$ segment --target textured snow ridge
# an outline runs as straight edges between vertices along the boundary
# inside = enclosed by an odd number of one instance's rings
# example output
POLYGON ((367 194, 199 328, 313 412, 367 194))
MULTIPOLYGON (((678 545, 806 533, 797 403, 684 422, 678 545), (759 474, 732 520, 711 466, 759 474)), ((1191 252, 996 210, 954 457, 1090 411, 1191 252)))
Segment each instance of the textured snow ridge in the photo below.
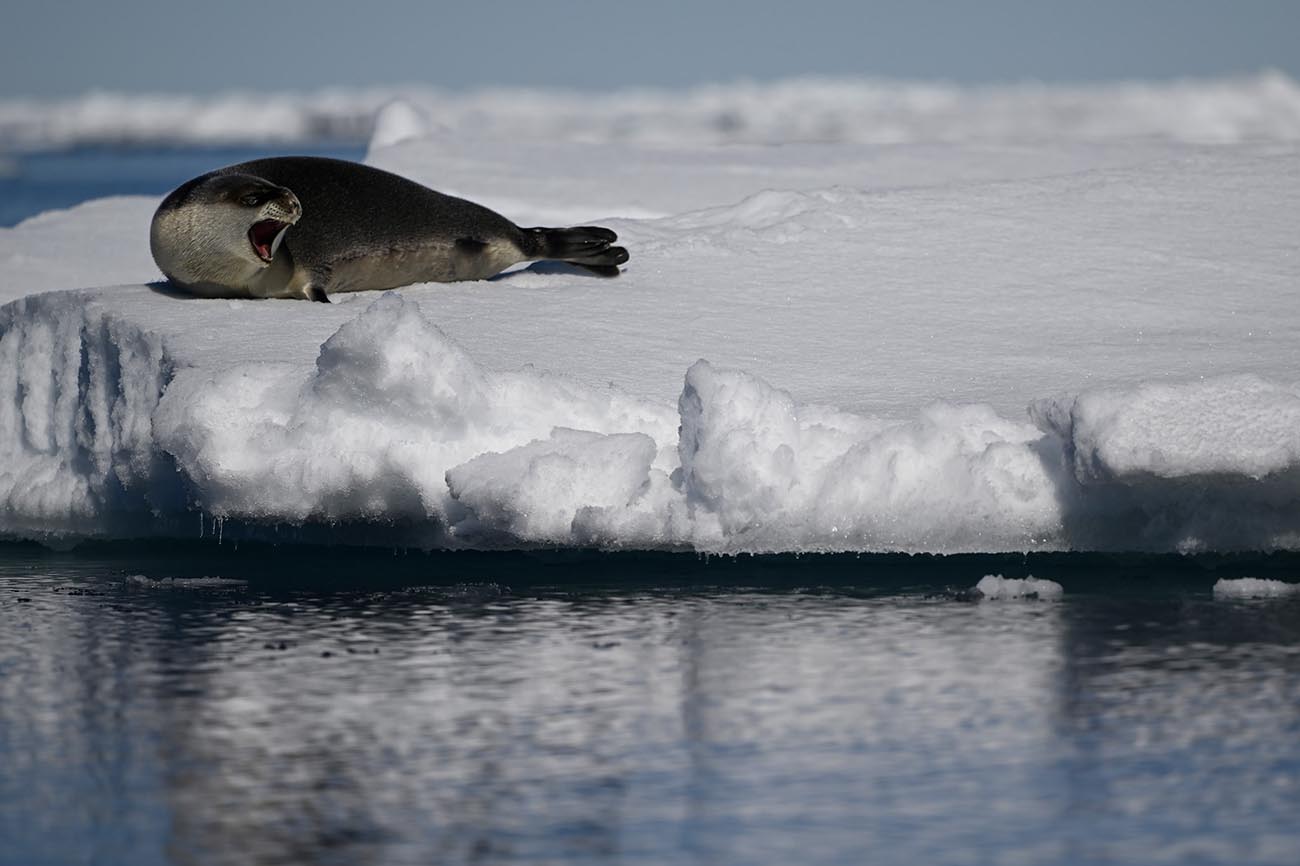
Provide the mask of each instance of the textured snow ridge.
POLYGON ((680 91, 641 89, 598 94, 536 89, 499 89, 457 93, 428 88, 332 89, 309 94, 236 92, 207 97, 97 93, 58 102, 0 101, 0 144, 43 147, 88 143, 176 143, 253 142, 286 144, 327 138, 363 142, 375 131, 386 144, 406 137, 405 130, 426 125, 422 118, 436 118, 438 126, 498 139, 516 138, 631 143, 765 143, 799 141, 896 143, 917 141, 1067 138, 1087 140, 1151 136, 1188 141, 1236 142, 1249 139, 1300 140, 1300 86, 1279 72, 1239 78, 1079 86, 1017 85, 973 86, 862 80, 799 79, 769 84, 745 83, 710 85, 680 91), (402 102, 400 117, 381 109, 402 102))
POLYGON ((131 522, 134 516, 177 506, 179 489, 153 439, 152 418, 170 373, 159 338, 111 315, 87 293, 67 292, 27 297, 0 308, 0 533, 39 537, 64 533, 105 533, 131 522))
MULTIPOLYGON (((1073 547, 1171 549, 1298 546, 1293 527, 1300 525, 1299 449, 1293 447, 1296 392, 1255 378, 1094 392, 1034 407, 1039 425, 1005 419, 988 406, 935 403, 904 421, 856 415, 802 402, 753 375, 699 361, 687 370, 676 408, 536 371, 499 372, 479 363, 443 333, 422 304, 395 291, 364 304, 323 343, 313 365, 259 361, 211 366, 175 363, 158 337, 113 317, 86 292, 58 292, 24 298, 0 309, 0 440, 6 449, 0 475, 0 532, 23 536, 193 532, 193 512, 258 524, 363 525, 436 547, 567 545, 733 551, 819 550, 994 551, 1073 547)), ((979 588, 986 596, 1049 595, 1051 588, 1008 581, 979 588)))
MULTIPOLYGON (((158 406, 155 421, 158 444, 188 478, 196 480, 197 505, 213 515, 273 522, 333 521, 428 522, 442 529, 473 517, 448 488, 447 472, 486 452, 506 452, 537 440, 556 439, 556 452, 601 453, 588 442, 570 443, 557 427, 580 428, 596 438, 625 429, 644 429, 663 439, 673 420, 666 411, 614 391, 588 389, 554 377, 486 371, 449 340, 414 302, 392 292, 379 298, 325 341, 311 370, 288 364, 250 363, 213 372, 194 368, 178 374, 158 406)), ((549 507, 563 510, 563 498, 589 497, 618 486, 589 465, 576 464, 549 472, 563 476, 549 507), (588 475, 592 486, 574 487, 588 475)), ((492 514, 489 503, 500 497, 490 476, 496 464, 488 457, 460 470, 467 498, 492 514)), ((529 482, 546 484, 544 468, 518 481, 517 496, 529 497, 529 482)), ((528 527, 554 528, 556 518, 536 518, 521 525, 520 537, 528 527)), ((616 461, 623 453, 615 447, 610 458, 616 461)), ((513 502, 502 508, 531 509, 513 502)), ((645 448, 633 448, 639 460, 645 448)))
POLYGON ((967 548, 1024 549, 1054 534, 1061 520, 1049 473, 1032 444, 1040 437, 1033 427, 1004 420, 987 407, 934 404, 909 423, 892 423, 837 413, 821 407, 798 405, 791 396, 744 372, 717 370, 703 360, 689 369, 679 404, 681 489, 701 525, 710 526, 712 536, 749 549, 810 547, 836 549, 947 550, 967 548))

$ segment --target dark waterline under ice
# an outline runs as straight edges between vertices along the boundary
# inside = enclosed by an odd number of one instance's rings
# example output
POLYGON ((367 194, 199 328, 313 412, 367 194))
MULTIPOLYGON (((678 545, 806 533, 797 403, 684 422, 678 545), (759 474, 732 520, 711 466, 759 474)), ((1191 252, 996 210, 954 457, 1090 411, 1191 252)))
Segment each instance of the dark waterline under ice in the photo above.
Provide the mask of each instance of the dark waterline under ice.
POLYGON ((1294 818, 1300 771, 1300 599, 1240 600, 1211 592, 1218 578, 1295 578, 1296 557, 709 557, 565 553, 416 555, 205 544, 99 547, 61 555, 30 546, 0 547, 0 863, 828 863, 1295 863, 1300 837, 1294 818), (978 600, 967 591, 988 573, 1052 579, 1065 588, 1061 600, 978 600))

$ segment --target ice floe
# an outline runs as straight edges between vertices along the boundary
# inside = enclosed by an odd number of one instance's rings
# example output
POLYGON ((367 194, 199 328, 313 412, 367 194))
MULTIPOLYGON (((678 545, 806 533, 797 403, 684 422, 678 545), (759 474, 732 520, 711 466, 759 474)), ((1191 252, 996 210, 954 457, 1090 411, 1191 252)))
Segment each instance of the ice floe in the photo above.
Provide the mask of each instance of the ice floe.
MULTIPOLYGON (((1100 142, 1063 123, 1052 141, 1031 136, 1043 103, 1072 105, 1070 90, 997 90, 1022 125, 1002 143, 956 141, 912 115, 917 144, 789 144, 776 148, 634 140, 490 139, 466 117, 435 117, 418 98, 387 104, 369 159, 444 190, 477 198, 523 222, 611 221, 634 255, 621 279, 597 280, 559 268, 526 269, 489 281, 340 297, 332 304, 185 299, 168 291, 147 256, 149 198, 97 201, 0 231, 0 535, 39 538, 193 533, 198 514, 237 527, 364 528, 375 541, 454 547, 554 545, 735 551, 871 550, 918 551, 1278 549, 1300 547, 1300 264, 1295 255, 1300 152, 1284 128, 1291 82, 1268 76, 1230 84, 1282 105, 1271 132, 1222 134, 1214 147, 1150 139, 1134 125, 1100 142)), ((1111 111, 1122 112, 1134 92, 1181 98, 1193 84, 1104 91, 1111 111)), ((488 117, 512 102, 499 94, 476 103, 488 117)), ((969 116, 1000 123, 990 102, 969 116)))

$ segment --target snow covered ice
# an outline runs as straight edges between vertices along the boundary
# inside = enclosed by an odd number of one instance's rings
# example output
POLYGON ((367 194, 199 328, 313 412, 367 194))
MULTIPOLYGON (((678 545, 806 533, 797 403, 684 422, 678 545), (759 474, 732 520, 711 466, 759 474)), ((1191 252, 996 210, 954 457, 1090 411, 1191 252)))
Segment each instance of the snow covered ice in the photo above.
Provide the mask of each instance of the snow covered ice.
MULTIPOLYGON (((495 92, 454 98, 389 92, 358 100, 350 123, 375 133, 367 160, 444 191, 478 200, 525 224, 608 223, 634 256, 622 278, 605 282, 552 266, 521 270, 493 280, 340 297, 332 304, 180 299, 161 288, 146 242, 154 198, 110 198, 0 231, 0 533, 13 537, 194 535, 203 515, 249 527, 311 526, 377 541, 453 547, 568 545, 732 552, 790 550, 1271 549, 1300 547, 1300 87, 1278 74, 1253 79, 1079 88, 786 83, 575 101, 495 92)), ((0 107, 0 133, 32 140, 87 140, 62 106, 0 107)), ((218 134, 181 111, 165 124, 150 100, 95 116, 151 116, 156 137, 218 134)), ((286 96, 268 104, 309 111, 286 96)))

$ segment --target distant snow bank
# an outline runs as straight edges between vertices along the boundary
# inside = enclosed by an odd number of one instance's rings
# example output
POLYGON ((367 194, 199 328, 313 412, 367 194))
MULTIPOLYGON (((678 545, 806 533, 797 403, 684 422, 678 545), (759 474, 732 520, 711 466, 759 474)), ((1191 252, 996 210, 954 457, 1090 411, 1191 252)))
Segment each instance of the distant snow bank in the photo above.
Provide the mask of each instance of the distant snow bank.
POLYGON ((1291 597, 1300 596, 1300 584, 1271 579, 1250 578, 1228 579, 1217 580, 1213 588, 1213 593, 1216 598, 1235 599, 1258 599, 1291 597))
POLYGON ((62 101, 0 100, 0 146, 34 148, 93 143, 168 144, 255 143, 286 144, 325 140, 365 141, 378 130, 386 144, 393 141, 392 117, 376 131, 376 118, 383 107, 397 100, 407 106, 405 120, 490 138, 640 143, 775 143, 801 141, 895 143, 918 141, 1076 139, 1155 137, 1194 142, 1233 142, 1255 139, 1289 141, 1300 139, 1300 85, 1278 71, 1238 78, 1082 85, 1019 84, 978 86, 862 80, 797 79, 772 83, 739 82, 676 90, 637 89, 595 93, 520 88, 454 92, 416 86, 325 90, 313 93, 228 93, 205 97, 97 92, 62 101))

